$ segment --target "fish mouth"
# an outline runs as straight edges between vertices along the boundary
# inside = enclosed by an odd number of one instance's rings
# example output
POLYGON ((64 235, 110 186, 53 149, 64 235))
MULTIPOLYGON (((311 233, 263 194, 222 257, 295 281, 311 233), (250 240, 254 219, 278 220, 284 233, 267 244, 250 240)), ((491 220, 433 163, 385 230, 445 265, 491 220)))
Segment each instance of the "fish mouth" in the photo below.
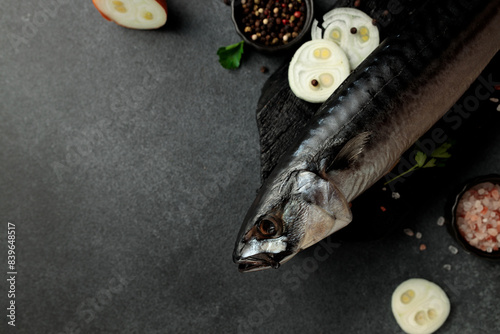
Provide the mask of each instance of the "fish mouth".
POLYGON ((259 271, 272 268, 277 269, 280 265, 279 261, 277 261, 273 258, 272 254, 262 253, 264 254, 259 254, 245 258, 235 257, 234 256, 233 260, 238 266, 238 270, 241 272, 250 272, 259 271))

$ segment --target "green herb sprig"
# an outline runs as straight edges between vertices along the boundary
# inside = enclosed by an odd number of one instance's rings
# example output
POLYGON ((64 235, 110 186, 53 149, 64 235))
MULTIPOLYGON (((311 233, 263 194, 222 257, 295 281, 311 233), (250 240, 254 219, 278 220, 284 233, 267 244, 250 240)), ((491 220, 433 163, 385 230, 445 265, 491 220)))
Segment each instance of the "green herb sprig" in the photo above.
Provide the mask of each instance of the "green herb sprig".
POLYGON ((244 51, 244 41, 223 47, 220 47, 217 52, 217 54, 219 57, 219 62, 224 68, 229 69, 235 69, 239 67, 241 62, 242 55, 244 51))
POLYGON ((423 168, 442 167, 444 166, 444 161, 452 156, 448 151, 451 147, 453 143, 446 142, 431 152, 430 158, 423 151, 419 150, 416 152, 415 159, 416 164, 406 171, 400 174, 388 181, 383 184, 386 185, 399 178, 415 170, 423 168))

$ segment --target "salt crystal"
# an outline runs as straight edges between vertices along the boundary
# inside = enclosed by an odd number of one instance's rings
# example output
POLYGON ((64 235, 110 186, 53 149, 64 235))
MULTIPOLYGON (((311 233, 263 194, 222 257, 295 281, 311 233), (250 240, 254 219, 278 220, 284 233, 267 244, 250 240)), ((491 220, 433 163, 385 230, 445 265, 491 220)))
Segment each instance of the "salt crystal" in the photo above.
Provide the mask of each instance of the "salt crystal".
POLYGON ((462 234, 471 245, 485 251, 491 249, 492 251, 500 248, 500 221, 498 211, 500 208, 500 194, 499 192, 500 186, 491 182, 484 182, 474 186, 463 194, 462 198, 457 206, 457 224, 462 234))
POLYGON ((383 186, 382 191, 386 191, 387 189, 388 188, 384 187, 383 186))
POLYGON ((407 228, 403 230, 404 233, 409 236, 413 236, 414 234, 414 233, 411 229, 407 228))
POLYGON ((444 264, 443 267, 444 270, 449 271, 451 270, 451 265, 449 264, 444 264))
POLYGON ((392 194, 392 198, 395 199, 399 199, 400 198, 400 194, 397 192, 393 192, 392 194))
POLYGON ((421 232, 417 232, 415 235, 417 239, 421 239, 422 237, 422 233, 421 232))
POLYGON ((438 218, 437 223, 438 226, 443 226, 445 223, 445 218, 441 216, 441 217, 438 218))
POLYGON ((500 111, 500 104, 499 104, 496 109, 498 111, 500 111))
POLYGON ((490 98, 490 101, 495 103, 499 102, 499 99, 497 98, 492 98, 494 97, 490 98))
POLYGON ((487 247, 486 252, 491 253, 492 253, 493 250, 492 247, 487 247))
POLYGON ((487 230, 488 234, 494 237, 498 235, 498 232, 496 228, 491 228, 487 230))
POLYGON ((455 255, 456 254, 458 253, 458 249, 454 246, 450 245, 448 248, 448 249, 451 253, 455 255))

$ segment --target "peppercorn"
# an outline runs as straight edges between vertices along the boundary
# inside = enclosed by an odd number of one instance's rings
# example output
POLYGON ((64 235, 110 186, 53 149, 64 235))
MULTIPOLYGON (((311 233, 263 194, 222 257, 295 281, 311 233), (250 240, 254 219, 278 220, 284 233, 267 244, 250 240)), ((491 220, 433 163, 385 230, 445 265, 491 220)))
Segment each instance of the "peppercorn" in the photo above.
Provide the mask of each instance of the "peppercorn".
POLYGON ((239 8, 243 27, 242 29, 247 37, 256 43, 264 45, 271 45, 275 46, 289 43, 298 36, 304 25, 306 15, 306 7, 302 0, 283 0, 279 1, 273 0, 242 0, 239 8))
POLYGON ((357 28, 356 27, 352 27, 350 31, 352 34, 356 34, 357 32, 357 28))

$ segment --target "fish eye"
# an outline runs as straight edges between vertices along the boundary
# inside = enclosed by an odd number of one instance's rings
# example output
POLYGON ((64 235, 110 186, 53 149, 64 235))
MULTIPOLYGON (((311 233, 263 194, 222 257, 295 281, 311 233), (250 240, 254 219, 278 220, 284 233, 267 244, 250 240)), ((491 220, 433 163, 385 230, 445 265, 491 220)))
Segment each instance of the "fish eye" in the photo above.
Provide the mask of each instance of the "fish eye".
POLYGON ((261 235, 265 237, 271 237, 277 234, 278 230, 277 224, 272 220, 268 219, 263 219, 258 223, 257 228, 261 235))

